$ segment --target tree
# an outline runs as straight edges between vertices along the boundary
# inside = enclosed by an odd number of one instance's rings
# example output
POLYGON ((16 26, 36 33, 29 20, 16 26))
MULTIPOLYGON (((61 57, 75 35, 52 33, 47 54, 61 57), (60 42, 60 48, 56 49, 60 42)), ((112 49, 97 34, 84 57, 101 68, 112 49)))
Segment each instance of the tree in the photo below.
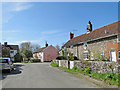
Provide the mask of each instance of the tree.
POLYGON ((21 52, 25 50, 32 50, 31 47, 31 43, 29 42, 24 42, 20 44, 20 50, 21 52))
POLYGON ((36 44, 32 44, 31 42, 23 42, 25 43, 21 43, 20 46, 20 53, 24 59, 25 58, 30 59, 32 57, 32 53, 36 50, 40 48, 40 45, 36 44))
POLYGON ((60 50, 60 46, 58 45, 55 46, 58 51, 60 50))
POLYGON ((36 44, 31 44, 31 48, 32 52, 33 52, 40 48, 40 45, 36 44))
POLYGON ((10 57, 10 48, 6 47, 3 46, 1 52, 2 50, 1 54, 2 52, 2 57, 10 57))
POLYGON ((63 42, 61 48, 65 45, 65 42, 63 42))
POLYGON ((21 51, 25 50, 29 50, 33 52, 40 48, 40 45, 36 44, 32 44, 31 42, 23 42, 25 43, 21 43, 20 48, 21 51))
POLYGON ((22 52, 26 58, 30 59, 32 56, 32 51, 29 50, 25 50, 22 52))

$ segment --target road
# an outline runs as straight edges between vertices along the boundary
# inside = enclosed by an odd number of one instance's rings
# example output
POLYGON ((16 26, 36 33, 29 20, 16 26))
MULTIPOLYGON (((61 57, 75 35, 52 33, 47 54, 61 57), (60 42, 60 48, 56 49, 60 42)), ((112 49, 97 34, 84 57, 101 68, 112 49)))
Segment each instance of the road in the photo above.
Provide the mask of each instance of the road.
POLYGON ((99 87, 94 84, 83 79, 79 79, 68 73, 62 71, 56 68, 50 66, 50 63, 28 63, 24 64, 16 64, 16 69, 9 74, 9 73, 4 72, 2 76, 2 87, 5 88, 96 88, 99 87))

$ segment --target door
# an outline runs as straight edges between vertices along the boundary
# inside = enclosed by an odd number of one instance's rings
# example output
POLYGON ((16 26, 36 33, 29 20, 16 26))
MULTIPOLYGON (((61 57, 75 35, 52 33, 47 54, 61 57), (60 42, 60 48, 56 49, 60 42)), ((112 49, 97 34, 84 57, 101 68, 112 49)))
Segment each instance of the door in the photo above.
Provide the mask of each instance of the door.
POLYGON ((116 62, 116 52, 117 51, 114 50, 110 51, 110 60, 116 62))

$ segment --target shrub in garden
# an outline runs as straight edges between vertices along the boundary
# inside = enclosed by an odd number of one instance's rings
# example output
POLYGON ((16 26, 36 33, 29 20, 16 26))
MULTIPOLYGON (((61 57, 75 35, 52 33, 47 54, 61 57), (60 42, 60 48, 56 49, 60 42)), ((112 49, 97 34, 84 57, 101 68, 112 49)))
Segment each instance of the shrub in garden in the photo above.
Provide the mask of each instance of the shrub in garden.
POLYGON ((74 60, 80 60, 75 56, 74 56, 74 60))
POLYGON ((91 74, 91 70, 92 71, 90 67, 88 69, 87 67, 84 71, 85 74, 91 74))
POLYGON ((67 58, 63 56, 59 56, 55 59, 60 60, 67 60, 67 58))
POLYGON ((74 57, 72 53, 69 53, 69 55, 68 59, 73 61, 74 59, 74 57))
POLYGON ((75 66, 71 69, 75 71, 77 70, 77 67, 75 66))
POLYGON ((54 67, 58 67, 58 64, 57 64, 53 62, 52 61, 50 65, 54 67))

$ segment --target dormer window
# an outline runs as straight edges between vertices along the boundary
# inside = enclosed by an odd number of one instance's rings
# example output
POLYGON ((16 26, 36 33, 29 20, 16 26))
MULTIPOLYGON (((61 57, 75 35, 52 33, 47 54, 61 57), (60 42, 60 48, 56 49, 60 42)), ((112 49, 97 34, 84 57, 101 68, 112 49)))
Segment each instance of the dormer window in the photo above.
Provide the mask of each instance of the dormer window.
POLYGON ((84 45, 84 49, 87 49, 87 42, 85 42, 84 45))
POLYGON ((14 51, 10 51, 10 53, 14 53, 14 51))
POLYGON ((73 49, 73 45, 69 47, 71 48, 72 49, 73 49))

